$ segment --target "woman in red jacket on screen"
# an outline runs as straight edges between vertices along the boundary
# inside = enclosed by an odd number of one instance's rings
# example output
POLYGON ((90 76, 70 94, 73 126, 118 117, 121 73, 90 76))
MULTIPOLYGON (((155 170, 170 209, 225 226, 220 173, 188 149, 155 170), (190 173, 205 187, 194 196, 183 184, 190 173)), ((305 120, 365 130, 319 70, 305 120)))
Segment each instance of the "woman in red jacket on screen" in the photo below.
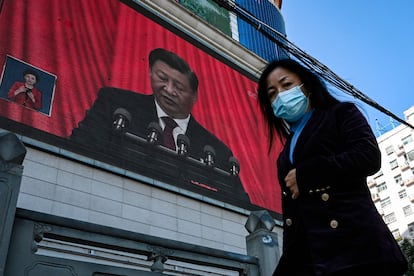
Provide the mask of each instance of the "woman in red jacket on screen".
POLYGON ((258 99, 269 130, 270 149, 276 138, 285 145, 277 160, 278 176, 282 194, 283 230, 283 254, 273 275, 280 276, 304 276, 317 275, 344 276, 354 275, 401 276, 407 268, 407 263, 396 241, 372 201, 366 178, 380 169, 381 157, 376 139, 366 119, 355 105, 349 102, 341 102, 329 94, 326 86, 317 75, 294 60, 286 59, 270 63, 261 75, 258 85, 258 99))
POLYGON ((42 106, 42 95, 40 91, 34 86, 39 80, 39 76, 34 70, 28 69, 23 72, 24 82, 15 82, 10 89, 8 93, 8 99, 32 109, 39 110, 42 106))

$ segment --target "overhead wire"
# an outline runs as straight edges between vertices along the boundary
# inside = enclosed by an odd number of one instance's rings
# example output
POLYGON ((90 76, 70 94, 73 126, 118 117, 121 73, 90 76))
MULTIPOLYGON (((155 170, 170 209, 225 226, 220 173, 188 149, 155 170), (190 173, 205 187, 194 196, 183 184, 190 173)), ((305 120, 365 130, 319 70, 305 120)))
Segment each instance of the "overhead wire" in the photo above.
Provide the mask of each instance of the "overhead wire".
POLYGON ((369 105, 399 122, 413 129, 414 129, 413 125, 402 119, 387 109, 382 106, 355 87, 340 77, 329 68, 288 40, 285 35, 276 30, 247 11, 239 6, 232 0, 212 0, 229 11, 234 13, 252 26, 273 42, 293 56, 310 69, 320 75, 320 77, 341 91, 369 105))

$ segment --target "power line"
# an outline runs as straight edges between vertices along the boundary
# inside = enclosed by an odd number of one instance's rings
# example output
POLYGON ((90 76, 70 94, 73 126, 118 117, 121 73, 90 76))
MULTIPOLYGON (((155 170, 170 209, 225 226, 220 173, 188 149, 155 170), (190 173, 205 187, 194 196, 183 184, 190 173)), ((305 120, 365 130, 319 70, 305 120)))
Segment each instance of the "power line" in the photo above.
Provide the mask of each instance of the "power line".
POLYGON ((212 0, 229 11, 233 12, 238 16, 254 27, 269 39, 283 49, 292 55, 309 68, 317 73, 326 81, 345 93, 352 96, 369 105, 399 122, 413 129, 414 129, 414 126, 402 119, 385 108, 363 93, 355 87, 341 78, 326 66, 302 50, 287 39, 286 36, 281 33, 259 19, 244 9, 235 4, 235 2, 231 0, 212 0))

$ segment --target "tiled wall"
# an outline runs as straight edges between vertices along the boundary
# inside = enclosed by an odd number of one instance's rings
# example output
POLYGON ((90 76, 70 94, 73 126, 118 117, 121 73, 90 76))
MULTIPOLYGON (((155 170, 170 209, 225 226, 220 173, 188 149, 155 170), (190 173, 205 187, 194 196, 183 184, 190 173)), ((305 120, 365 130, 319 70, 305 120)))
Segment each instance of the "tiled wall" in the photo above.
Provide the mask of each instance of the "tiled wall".
POLYGON ((113 227, 136 232, 237 253, 246 254, 245 236, 249 234, 244 226, 248 216, 248 211, 235 211, 230 208, 226 208, 209 204, 203 201, 188 197, 150 185, 100 169, 96 168, 59 156, 28 147, 28 152, 25 159, 22 182, 17 207, 113 227))

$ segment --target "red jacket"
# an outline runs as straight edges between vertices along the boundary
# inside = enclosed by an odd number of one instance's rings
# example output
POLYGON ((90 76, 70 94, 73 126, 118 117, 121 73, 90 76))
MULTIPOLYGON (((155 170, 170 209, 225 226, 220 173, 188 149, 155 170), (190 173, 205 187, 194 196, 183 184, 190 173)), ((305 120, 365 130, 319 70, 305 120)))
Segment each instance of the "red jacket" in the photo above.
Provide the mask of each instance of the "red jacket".
POLYGON ((31 91, 34 97, 35 101, 34 103, 31 98, 24 93, 20 93, 16 96, 14 93, 19 87, 24 86, 24 82, 15 82, 8 92, 8 98, 13 101, 20 104, 33 109, 38 110, 42 107, 42 96, 41 92, 37 89, 35 88, 31 89, 31 91))

